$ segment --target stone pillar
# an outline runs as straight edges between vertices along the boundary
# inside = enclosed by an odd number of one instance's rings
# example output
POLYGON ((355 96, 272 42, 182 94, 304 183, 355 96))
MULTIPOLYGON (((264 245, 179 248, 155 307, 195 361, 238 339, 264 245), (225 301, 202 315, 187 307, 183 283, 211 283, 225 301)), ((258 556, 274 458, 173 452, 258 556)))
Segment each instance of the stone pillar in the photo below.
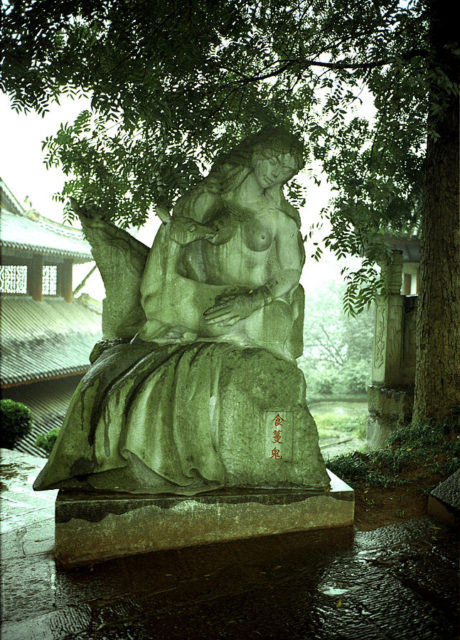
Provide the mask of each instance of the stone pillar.
POLYGON ((403 292, 405 296, 407 296, 411 294, 411 292, 412 278, 410 274, 406 273, 404 275, 404 290, 403 292))
POLYGON ((30 294, 34 300, 38 301, 42 301, 43 295, 42 289, 43 289, 43 255, 34 255, 32 261, 31 265, 29 269, 28 280, 28 287, 30 294))
POLYGON ((66 302, 73 302, 72 281, 72 274, 73 264, 72 260, 66 259, 61 267, 61 294, 64 298, 66 302))
POLYGON ((404 297, 401 293, 402 277, 402 252, 394 250, 390 261, 381 269, 385 280, 387 296, 378 296, 375 306, 375 325, 372 374, 372 384, 368 390, 368 405, 367 442, 372 449, 381 447, 390 433, 399 426, 410 421, 413 401, 413 392, 406 387, 407 381, 404 372, 403 362, 404 354, 404 297))
POLYGON ((392 386, 400 384, 401 363, 403 342, 403 298, 400 294, 402 275, 402 251, 393 251, 393 260, 382 270, 386 281, 387 295, 378 297, 375 306, 375 325, 372 376, 372 382, 376 384, 392 386))

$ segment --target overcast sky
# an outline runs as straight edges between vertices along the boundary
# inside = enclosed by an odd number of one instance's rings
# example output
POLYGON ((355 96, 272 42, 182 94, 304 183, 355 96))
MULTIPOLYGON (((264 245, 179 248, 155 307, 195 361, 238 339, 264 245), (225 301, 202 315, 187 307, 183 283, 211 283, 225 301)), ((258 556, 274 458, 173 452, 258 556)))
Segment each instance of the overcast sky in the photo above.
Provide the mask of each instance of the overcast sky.
MULTIPOLYGON (((59 222, 63 222, 62 204, 53 201, 52 196, 62 188, 66 176, 57 168, 46 169, 43 161, 42 140, 56 132, 61 122, 73 121, 79 112, 88 106, 88 101, 63 98, 60 105, 53 105, 44 118, 34 113, 18 114, 10 108, 10 100, 4 95, 0 94, 0 113, 2 152, 0 156, 0 175, 18 200, 23 204, 27 196, 33 208, 41 214, 59 222)), ((307 244, 307 260, 304 270, 302 281, 308 293, 316 291, 332 280, 340 279, 340 264, 326 251, 321 262, 317 263, 309 257, 315 247, 307 244)), ((319 221, 321 210, 329 200, 330 192, 325 182, 320 188, 307 182, 307 204, 301 212, 303 235, 307 232, 310 224, 319 221)), ((140 234, 140 239, 150 246, 158 223, 153 219, 140 234)), ((98 297, 104 296, 94 277, 92 294, 98 297)), ((323 232, 317 239, 319 240, 327 232, 323 232)), ((83 274, 86 267, 81 267, 83 274)))

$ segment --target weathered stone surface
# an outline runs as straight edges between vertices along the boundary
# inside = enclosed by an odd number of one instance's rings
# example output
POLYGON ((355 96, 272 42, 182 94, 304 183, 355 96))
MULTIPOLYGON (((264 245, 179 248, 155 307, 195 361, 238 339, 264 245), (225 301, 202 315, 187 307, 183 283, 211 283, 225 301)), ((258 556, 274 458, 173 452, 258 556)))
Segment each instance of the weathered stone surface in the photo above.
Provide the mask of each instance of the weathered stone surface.
POLYGON ((74 633, 82 629, 86 629, 90 626, 91 616, 91 607, 87 604, 77 606, 70 606, 39 616, 17 622, 9 623, 4 624, 2 628, 2 640, 63 640, 71 638, 75 638, 74 633))
POLYGON ((448 478, 437 486, 430 494, 458 512, 460 511, 460 468, 448 478))
POLYGON ((410 297, 400 294, 402 271, 402 251, 393 249, 392 257, 383 270, 389 294, 388 296, 379 296, 376 301, 375 312, 372 378, 372 385, 368 388, 369 408, 367 436, 368 443, 371 448, 380 448, 390 433, 400 426, 410 422, 412 414, 415 367, 415 350, 417 296, 410 297))
POLYGON ((353 490, 331 473, 332 486, 330 491, 309 491, 301 490, 281 491, 225 491, 186 497, 160 496, 139 496, 108 494, 83 494, 61 491, 56 502, 56 559, 65 567, 79 566, 121 556, 160 550, 179 548, 209 543, 298 531, 349 526, 353 524, 354 504, 353 490))
POLYGON ((319 448, 316 426, 305 402, 305 380, 297 366, 262 349, 242 349, 234 345, 219 343, 196 343, 186 346, 167 346, 153 350, 150 342, 139 345, 121 344, 105 351, 81 382, 73 399, 67 417, 48 463, 36 482, 39 488, 69 488, 140 493, 173 493, 189 495, 222 487, 289 487, 326 488, 329 481, 319 448))
POLYGON ((368 406, 369 410, 367 424, 367 441, 369 446, 375 450, 383 446, 386 439, 393 431, 399 427, 409 423, 412 414, 413 398, 413 391, 409 389, 397 388, 392 388, 375 385, 368 386, 368 406))
POLYGON ((457 523, 460 516, 460 468, 443 482, 438 485, 430 494, 428 502, 428 513, 431 515, 451 524, 457 523))

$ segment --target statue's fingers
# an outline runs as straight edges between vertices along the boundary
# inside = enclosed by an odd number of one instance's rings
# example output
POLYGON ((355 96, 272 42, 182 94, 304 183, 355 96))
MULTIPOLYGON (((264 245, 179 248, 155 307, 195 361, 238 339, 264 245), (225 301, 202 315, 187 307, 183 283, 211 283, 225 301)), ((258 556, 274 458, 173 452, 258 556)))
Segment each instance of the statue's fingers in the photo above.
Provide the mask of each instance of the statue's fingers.
POLYGON ((211 307, 203 312, 203 318, 207 319, 208 320, 214 317, 216 314, 220 313, 215 307, 211 307))
POLYGON ((220 304, 232 302, 235 300, 236 296, 233 294, 222 294, 218 296, 217 296, 215 300, 215 305, 213 306, 216 306, 220 304))
POLYGON ((208 309, 208 311, 221 308, 226 307, 230 304, 230 301, 226 299, 220 299, 222 300, 218 300, 213 306, 208 309))
POLYGON ((228 305, 230 301, 221 299, 222 300, 217 300, 213 306, 208 309, 209 310, 219 309, 224 307, 228 305))
POLYGON ((227 323, 228 320, 234 317, 234 314, 230 311, 225 313, 221 313, 211 318, 207 317, 206 320, 209 324, 227 323))
POLYGON ((223 304, 214 306, 204 312, 203 315, 206 319, 212 319, 220 316, 231 311, 231 306, 227 303, 223 304))
POLYGON ((218 324, 224 326, 231 326, 233 325, 240 320, 240 317, 236 315, 229 315, 224 318, 216 321, 212 324, 218 324))
POLYGON ((209 324, 218 324, 226 321, 231 316, 227 314, 223 315, 221 315, 211 318, 205 318, 206 322, 209 324))

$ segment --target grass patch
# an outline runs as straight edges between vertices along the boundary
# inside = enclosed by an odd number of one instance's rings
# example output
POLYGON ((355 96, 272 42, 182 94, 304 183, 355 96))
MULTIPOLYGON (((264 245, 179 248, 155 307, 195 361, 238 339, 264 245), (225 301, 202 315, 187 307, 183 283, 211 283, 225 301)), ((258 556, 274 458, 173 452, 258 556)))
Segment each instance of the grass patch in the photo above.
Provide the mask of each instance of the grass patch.
POLYGON ((318 430, 319 437, 323 438, 340 437, 344 435, 349 435, 356 438, 365 439, 366 435, 366 414, 357 412, 347 416, 340 416, 333 413, 324 414, 316 416, 315 420, 318 430))
POLYGON ((422 425, 418 424, 398 429, 390 435, 385 444, 385 448, 368 453, 355 452, 331 459, 328 463, 329 468, 347 482, 360 482, 370 487, 387 487, 400 485, 413 480, 438 474, 442 476, 448 476, 460 467, 460 427, 448 425, 422 425))

